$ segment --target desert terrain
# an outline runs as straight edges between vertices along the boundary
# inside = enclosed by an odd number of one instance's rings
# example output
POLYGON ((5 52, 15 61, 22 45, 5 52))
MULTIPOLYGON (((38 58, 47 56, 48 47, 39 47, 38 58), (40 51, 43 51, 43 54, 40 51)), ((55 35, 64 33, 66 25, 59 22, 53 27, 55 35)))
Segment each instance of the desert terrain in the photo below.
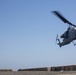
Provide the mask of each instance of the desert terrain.
POLYGON ((61 72, 57 71, 59 72, 53 71, 15 71, 11 72, 0 72, 0 75, 76 75, 76 71, 59 71, 61 72))

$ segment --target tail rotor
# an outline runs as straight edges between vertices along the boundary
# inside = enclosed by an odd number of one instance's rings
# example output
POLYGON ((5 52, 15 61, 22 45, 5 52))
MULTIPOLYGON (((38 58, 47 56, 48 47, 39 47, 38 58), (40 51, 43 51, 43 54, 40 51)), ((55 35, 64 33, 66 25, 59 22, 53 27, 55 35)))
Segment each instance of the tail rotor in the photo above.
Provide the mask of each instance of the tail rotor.
POLYGON ((58 35, 57 33, 56 40, 56 44, 58 40, 58 35))
POLYGON ((58 33, 56 39, 56 44, 60 46, 61 48, 61 44, 59 39, 58 38, 58 33), (58 44, 57 42, 58 40, 58 44))

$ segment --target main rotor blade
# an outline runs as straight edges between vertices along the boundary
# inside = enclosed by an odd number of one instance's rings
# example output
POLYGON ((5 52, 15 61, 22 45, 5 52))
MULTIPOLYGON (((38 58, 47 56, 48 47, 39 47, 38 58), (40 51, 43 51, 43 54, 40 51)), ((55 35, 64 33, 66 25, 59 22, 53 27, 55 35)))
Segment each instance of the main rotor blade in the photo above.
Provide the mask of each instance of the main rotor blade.
POLYGON ((73 26, 76 27, 76 25, 75 25, 70 22, 65 18, 57 11, 52 11, 53 13, 65 23, 69 23, 68 24, 73 26))

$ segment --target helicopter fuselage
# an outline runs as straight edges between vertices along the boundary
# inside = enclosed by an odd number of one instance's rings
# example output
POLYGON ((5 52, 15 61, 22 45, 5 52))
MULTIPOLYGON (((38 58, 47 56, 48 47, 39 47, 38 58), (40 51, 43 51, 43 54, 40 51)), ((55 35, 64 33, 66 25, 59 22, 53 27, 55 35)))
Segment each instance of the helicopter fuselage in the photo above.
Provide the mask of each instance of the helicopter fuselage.
POLYGON ((76 40, 76 27, 70 27, 72 28, 68 28, 66 32, 59 37, 63 38, 63 40, 60 44, 59 43, 60 47, 66 45, 75 40, 76 40))

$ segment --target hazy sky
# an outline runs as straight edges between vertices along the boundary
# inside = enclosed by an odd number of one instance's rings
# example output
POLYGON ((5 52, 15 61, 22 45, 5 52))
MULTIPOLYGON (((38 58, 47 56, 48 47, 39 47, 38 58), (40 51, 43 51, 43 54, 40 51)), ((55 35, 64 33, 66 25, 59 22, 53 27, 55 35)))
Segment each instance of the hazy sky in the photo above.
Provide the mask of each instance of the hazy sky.
POLYGON ((68 45, 64 46, 60 48, 55 42, 56 36, 58 34, 60 35, 64 33, 69 25, 65 24, 54 15, 50 12, 55 10, 59 11, 70 21, 75 24, 76 24, 76 0, 0 0, 0 68, 8 68, 15 69, 24 68, 41 67, 57 66, 60 65, 72 65, 76 64, 76 46, 72 46, 74 45, 72 43, 68 45))

